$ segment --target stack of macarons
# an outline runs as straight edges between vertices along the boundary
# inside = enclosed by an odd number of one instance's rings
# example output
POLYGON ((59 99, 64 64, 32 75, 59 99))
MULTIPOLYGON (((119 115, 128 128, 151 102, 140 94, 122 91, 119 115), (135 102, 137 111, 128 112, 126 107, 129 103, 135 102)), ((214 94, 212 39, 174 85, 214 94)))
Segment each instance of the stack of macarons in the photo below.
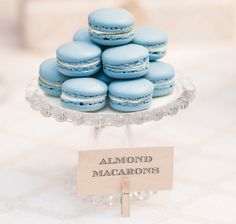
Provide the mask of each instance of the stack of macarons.
POLYGON ((147 27, 141 27, 134 30, 134 18, 132 14, 125 9, 117 8, 106 8, 93 11, 88 17, 88 27, 78 30, 73 37, 73 41, 62 45, 56 50, 56 58, 47 59, 40 66, 38 83, 40 87, 45 93, 53 96, 60 97, 63 106, 69 108, 81 111, 96 111, 108 105, 114 109, 123 112, 132 112, 147 109, 151 104, 153 97, 158 97, 170 94, 173 90, 175 85, 174 76, 175 72, 173 66, 158 60, 166 54, 167 35, 163 32, 155 28, 147 27))

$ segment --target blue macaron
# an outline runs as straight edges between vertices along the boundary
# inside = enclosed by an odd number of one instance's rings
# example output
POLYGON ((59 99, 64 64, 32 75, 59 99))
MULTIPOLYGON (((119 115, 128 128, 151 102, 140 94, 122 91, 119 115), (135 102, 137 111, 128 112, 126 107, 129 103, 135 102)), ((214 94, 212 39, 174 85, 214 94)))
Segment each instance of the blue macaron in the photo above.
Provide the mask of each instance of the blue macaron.
POLYGON ((167 34, 158 29, 149 27, 140 27, 135 30, 135 36, 133 40, 133 43, 139 44, 147 48, 149 52, 150 57, 150 61, 156 60, 161 58, 165 56, 166 52, 166 48, 167 42, 168 41, 167 34))
POLYGON ((140 77, 144 75, 148 72, 149 62, 149 55, 148 51, 145 47, 135 44, 129 44, 121 46, 106 49, 103 53, 102 55, 103 69, 106 75, 116 79, 129 79, 136 78, 140 77))
POLYGON ((94 74, 100 69, 101 65, 101 49, 96 45, 92 43, 86 42, 79 42, 75 41, 77 42, 70 42, 63 45, 58 48, 56 53, 57 55, 57 65, 58 71, 65 75, 72 77, 82 77, 89 76, 94 74))
POLYGON ((99 9, 94 11, 90 14, 88 18, 89 28, 89 33, 93 41, 98 44, 102 45, 111 46, 115 46, 130 43, 134 37, 133 27, 134 19, 133 15, 125 9, 117 8, 105 8, 103 9, 99 9))
POLYGON ((152 99, 153 90, 154 88, 152 83, 146 79, 142 78, 138 78, 140 79, 128 80, 119 80, 112 82, 109 86, 109 98, 110 106, 114 109, 123 112, 131 112, 138 111, 146 109, 151 105, 152 99))
POLYGON ((175 71, 173 67, 169 64, 168 64, 164 62, 158 61, 156 62, 151 62, 150 65, 149 71, 145 78, 151 81, 154 85, 154 91, 153 96, 156 97, 163 96, 171 93, 173 90, 175 86, 175 83, 174 79, 175 71))
POLYGON ((61 100, 63 106, 72 109, 78 110, 84 112, 96 111, 102 108, 106 105, 107 87, 107 85, 103 82, 94 78, 86 77, 82 78, 76 78, 70 79, 63 83, 62 87, 62 91, 61 100))
POLYGON ((113 80, 114 82, 114 79, 106 75, 103 71, 104 70, 100 70, 100 71, 96 73, 93 77, 99 80, 105 82, 108 86, 113 80))
MULTIPOLYGON (((73 41, 86 42, 95 44, 97 44, 93 42, 90 37, 89 32, 87 27, 83 27, 85 28, 82 28, 76 31, 76 32, 73 37, 73 41)), ((103 51, 108 48, 108 46, 100 45, 99 46, 101 49, 103 51)))
POLYGON ((57 71, 57 65, 56 60, 55 58, 51 58, 46 60, 40 65, 38 83, 39 87, 46 93, 53 96, 60 96, 62 92, 62 83, 68 79, 68 77, 63 75, 57 71))
POLYGON ((73 37, 73 41, 87 42, 91 43, 92 42, 90 38, 89 32, 87 27, 83 27, 85 28, 82 28, 76 31, 73 37))

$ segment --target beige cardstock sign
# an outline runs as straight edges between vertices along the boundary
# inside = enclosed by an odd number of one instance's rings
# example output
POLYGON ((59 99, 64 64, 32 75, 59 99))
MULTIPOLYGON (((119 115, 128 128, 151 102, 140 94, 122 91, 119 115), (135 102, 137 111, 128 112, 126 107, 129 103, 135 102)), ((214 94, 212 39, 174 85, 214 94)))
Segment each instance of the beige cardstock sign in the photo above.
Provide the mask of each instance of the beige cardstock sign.
POLYGON ((98 194, 121 193, 121 184, 124 179, 129 182, 129 191, 132 192, 132 191, 167 190, 172 188, 173 180, 173 147, 147 147, 143 148, 135 148, 101 150, 83 151, 79 151, 78 180, 78 195, 98 194))

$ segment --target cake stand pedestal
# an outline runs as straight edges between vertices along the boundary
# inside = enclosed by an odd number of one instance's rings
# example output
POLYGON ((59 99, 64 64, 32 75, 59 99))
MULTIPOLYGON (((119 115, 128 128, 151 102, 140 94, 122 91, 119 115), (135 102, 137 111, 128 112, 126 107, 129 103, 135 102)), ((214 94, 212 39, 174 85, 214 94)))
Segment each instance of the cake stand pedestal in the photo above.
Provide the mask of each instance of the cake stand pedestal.
MULTIPOLYGON (((172 94, 162 97, 154 98, 151 107, 146 110, 128 113, 123 113, 113 110, 108 106, 96 112, 82 112, 69 109, 62 107, 62 105, 59 98, 46 95, 41 91, 37 84, 37 80, 33 80, 28 86, 26 90, 26 99, 29 103, 32 109, 40 112, 45 117, 53 117, 59 122, 70 122, 78 126, 83 125, 91 125, 91 132, 88 140, 90 145, 95 146, 100 146, 99 142, 102 130, 108 126, 125 127, 126 142, 130 147, 134 145, 132 134, 131 125, 141 125, 147 122, 158 121, 164 118, 164 117, 176 115, 181 110, 186 109, 193 100, 195 95, 195 88, 190 79, 186 77, 176 78, 176 87, 172 94)), ((120 200, 120 195, 108 195, 104 196, 94 197, 93 196, 86 198, 95 203, 101 204, 106 203, 110 205, 120 200)), ((130 194, 131 200, 144 200, 154 193, 152 192, 133 192, 130 194)))

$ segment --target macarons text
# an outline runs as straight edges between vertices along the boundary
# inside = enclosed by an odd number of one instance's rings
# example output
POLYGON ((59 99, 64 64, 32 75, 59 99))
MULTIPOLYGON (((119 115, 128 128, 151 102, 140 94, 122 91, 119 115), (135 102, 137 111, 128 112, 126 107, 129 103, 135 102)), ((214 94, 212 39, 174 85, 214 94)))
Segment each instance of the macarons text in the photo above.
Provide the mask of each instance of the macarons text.
POLYGON ((100 177, 117 176, 138 175, 157 174, 160 172, 159 167, 153 167, 151 166, 143 167, 143 165, 138 166, 138 164, 142 164, 146 163, 149 164, 153 161, 153 157, 148 155, 146 156, 138 156, 118 157, 113 157, 115 158, 110 157, 106 158, 102 158, 99 163, 100 166, 105 166, 114 165, 117 167, 115 168, 107 169, 93 170, 92 173, 92 177, 100 177), (137 167, 133 167, 123 169, 118 167, 119 164, 130 164, 133 166, 135 165, 133 164, 137 164, 137 167))

